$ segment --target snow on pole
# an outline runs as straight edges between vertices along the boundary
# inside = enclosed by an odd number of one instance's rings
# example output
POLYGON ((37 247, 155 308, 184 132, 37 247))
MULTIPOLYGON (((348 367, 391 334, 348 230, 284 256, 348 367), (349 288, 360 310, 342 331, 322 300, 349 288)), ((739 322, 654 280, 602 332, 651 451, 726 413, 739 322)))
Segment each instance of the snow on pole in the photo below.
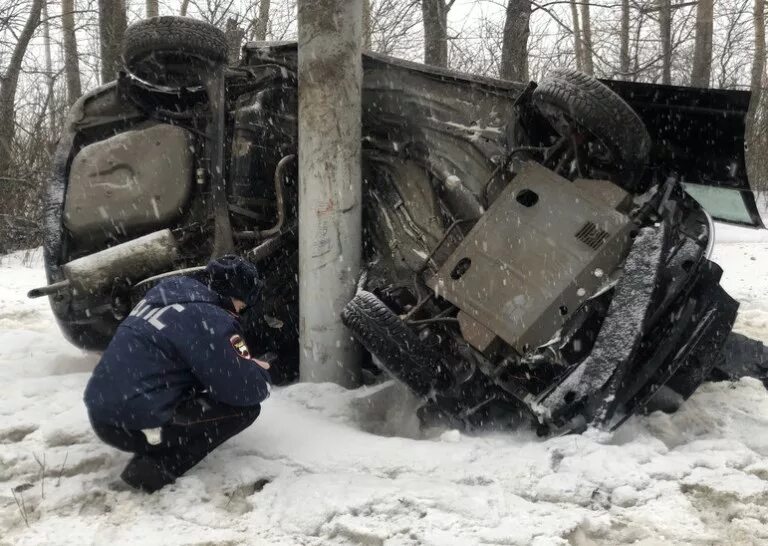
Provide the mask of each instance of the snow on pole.
POLYGON ((344 306, 354 295, 360 269, 361 249, 361 91, 362 75, 361 56, 362 0, 298 0, 299 158, 299 256, 301 381, 332 382, 349 387, 359 384, 359 347, 341 322, 340 315, 344 306))

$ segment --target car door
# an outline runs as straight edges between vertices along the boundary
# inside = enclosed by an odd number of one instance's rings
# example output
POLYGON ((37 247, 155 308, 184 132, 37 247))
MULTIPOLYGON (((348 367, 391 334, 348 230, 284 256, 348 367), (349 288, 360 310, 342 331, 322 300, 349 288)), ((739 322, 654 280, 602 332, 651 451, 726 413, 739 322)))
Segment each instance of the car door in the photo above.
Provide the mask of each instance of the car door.
POLYGON ((746 120, 751 94, 747 91, 696 88, 605 80, 606 84, 632 106, 644 122, 654 142, 649 167, 660 173, 676 173, 683 183, 685 190, 705 208, 716 221, 765 229, 767 212, 765 198, 759 196, 757 189, 768 187, 768 180, 750 180, 747 173, 745 150, 745 138, 746 120))

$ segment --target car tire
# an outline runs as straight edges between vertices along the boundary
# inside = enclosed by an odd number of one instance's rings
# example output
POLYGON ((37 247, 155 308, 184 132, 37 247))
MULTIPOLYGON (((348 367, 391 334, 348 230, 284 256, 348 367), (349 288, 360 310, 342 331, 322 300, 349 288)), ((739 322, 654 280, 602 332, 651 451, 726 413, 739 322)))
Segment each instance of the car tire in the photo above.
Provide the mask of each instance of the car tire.
POLYGON ((98 324, 80 324, 57 318, 60 329, 66 339, 79 348, 88 351, 93 351, 100 352, 106 349, 117 327, 117 322, 110 316, 102 316, 98 324))
POLYGON ((143 20, 133 24, 126 29, 123 44, 123 60, 126 67, 132 74, 150 83, 172 87, 187 87, 201 85, 206 74, 227 61, 228 48, 226 38, 222 31, 209 23, 185 17, 163 16, 143 20))
POLYGON ((450 382, 446 367, 437 353, 426 347, 414 331, 371 292, 361 291, 346 305, 342 313, 342 321, 362 345, 377 358, 382 369, 405 384, 419 396, 427 397, 436 389, 445 389, 450 382))
POLYGON ((593 77, 578 71, 567 69, 555 69, 535 88, 532 99, 539 112, 562 134, 567 130, 566 126, 574 123, 600 141, 611 155, 618 168, 617 183, 632 193, 640 193, 648 189, 642 181, 642 175, 648 162, 651 146, 651 139, 644 124, 635 111, 617 94, 593 77))

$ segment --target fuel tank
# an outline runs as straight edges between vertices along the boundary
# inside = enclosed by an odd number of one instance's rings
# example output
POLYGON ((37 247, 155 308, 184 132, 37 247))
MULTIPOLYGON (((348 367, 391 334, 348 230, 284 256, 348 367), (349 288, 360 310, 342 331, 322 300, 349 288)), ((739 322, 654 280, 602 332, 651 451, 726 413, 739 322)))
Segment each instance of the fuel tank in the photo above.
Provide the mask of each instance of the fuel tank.
POLYGON ((181 214, 190 194, 193 175, 193 153, 191 135, 186 129, 166 124, 156 124, 118 134, 109 138, 83 147, 74 157, 69 175, 64 208, 63 224, 78 242, 100 242, 116 236, 123 237, 169 226, 181 214))

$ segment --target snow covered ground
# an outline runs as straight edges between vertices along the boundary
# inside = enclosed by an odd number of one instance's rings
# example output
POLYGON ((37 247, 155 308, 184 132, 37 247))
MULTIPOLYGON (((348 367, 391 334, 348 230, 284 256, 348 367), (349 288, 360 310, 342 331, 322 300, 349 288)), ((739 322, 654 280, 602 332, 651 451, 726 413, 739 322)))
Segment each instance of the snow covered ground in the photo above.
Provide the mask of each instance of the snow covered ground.
MULTIPOLYGON (((25 291, 45 282, 38 254, 23 262, 19 254, 0 259, 0 545, 21 544, 389 544, 469 545, 474 544, 768 544, 768 392, 755 380, 704 385, 675 415, 656 414, 631 420, 615 434, 594 433, 544 440, 527 431, 470 435, 448 430, 419 431, 404 395, 385 387, 345 391, 332 385, 301 384, 273 391, 258 421, 173 485, 153 496, 118 490, 111 485, 129 457, 99 443, 90 429, 80 397, 97 356, 79 351, 65 341, 55 325, 46 300, 25 300, 25 291), (402 399, 401 410, 392 409, 393 399, 402 399)), ((768 342, 768 236, 727 229, 720 234, 715 256, 725 269, 724 285, 743 304, 736 329, 768 342)))

